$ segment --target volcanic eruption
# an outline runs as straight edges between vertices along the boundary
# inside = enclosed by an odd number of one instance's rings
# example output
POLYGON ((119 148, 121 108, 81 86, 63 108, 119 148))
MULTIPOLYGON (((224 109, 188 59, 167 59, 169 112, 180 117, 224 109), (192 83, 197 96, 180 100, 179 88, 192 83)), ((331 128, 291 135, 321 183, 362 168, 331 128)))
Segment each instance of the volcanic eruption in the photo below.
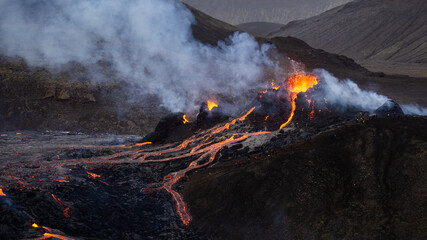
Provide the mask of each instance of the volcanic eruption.
MULTIPOLYGON (((125 82, 132 99, 149 93, 158 98, 160 104, 152 107, 163 107, 169 111, 158 122, 153 132, 136 136, 94 135, 65 132, 19 132, 0 135, 11 144, 0 158, 0 204, 4 219, 11 216, 7 226, 11 226, 5 237, 35 239, 121 238, 174 238, 176 234, 185 239, 194 232, 189 227, 192 222, 191 209, 181 191, 182 183, 188 180, 189 175, 225 161, 248 157, 248 165, 254 155, 268 155, 330 129, 367 121, 375 114, 386 117, 402 116, 403 112, 397 103, 375 92, 362 90, 351 79, 339 80, 324 69, 308 69, 301 63, 284 57, 269 43, 260 44, 255 38, 246 33, 235 33, 214 46, 203 44, 192 37, 191 30, 195 20, 186 7, 177 1, 159 0, 146 0, 141 4, 130 0, 123 3, 110 0, 102 4, 84 0, 63 5, 44 2, 29 4, 12 1, 0 5, 12 10, 13 15, 6 11, 0 17, 3 22, 19 26, 20 31, 10 28, 0 28, 2 35, 12 37, 0 40, 0 49, 6 51, 8 55, 23 55, 33 68, 40 65, 50 69, 65 68, 67 64, 77 62, 88 67, 86 79, 92 77, 96 83, 105 83, 108 74, 98 70, 108 68, 114 81, 125 82), (134 228, 134 235, 127 232, 134 228), (53 47, 45 46, 48 41, 53 47), (41 11, 33 11, 33 6, 41 11), (74 46, 78 41, 82 46, 74 46), (165 15, 170 17, 166 22, 165 15)), ((242 165, 240 159, 236 168, 242 165)))

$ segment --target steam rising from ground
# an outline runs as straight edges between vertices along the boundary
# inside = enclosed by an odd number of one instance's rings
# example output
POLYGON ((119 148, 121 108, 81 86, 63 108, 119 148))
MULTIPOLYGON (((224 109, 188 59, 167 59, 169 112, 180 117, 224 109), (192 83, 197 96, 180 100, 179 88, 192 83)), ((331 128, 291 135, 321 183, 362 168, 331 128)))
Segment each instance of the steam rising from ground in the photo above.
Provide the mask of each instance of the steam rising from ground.
POLYGON ((371 91, 367 91, 360 89, 358 85, 352 81, 348 79, 340 81, 327 71, 319 68, 316 72, 318 76, 320 81, 325 83, 322 86, 323 97, 327 99, 328 103, 338 106, 342 106, 344 109, 350 107, 354 107, 358 109, 362 109, 367 111, 372 112, 385 103, 389 99, 384 96, 371 91))
POLYGON ((427 108, 420 107, 419 105, 413 104, 409 104, 405 105, 401 105, 403 112, 406 114, 414 115, 427 116, 427 108))
MULTIPOLYGON (((75 0, 71 1, 37 0, 18 1, 14 0, 0 0, 0 52, 9 56, 22 56, 33 66, 46 66, 53 67, 73 61, 89 66, 103 60, 110 61, 119 76, 134 84, 138 91, 157 94, 165 107, 172 111, 182 111, 197 105, 207 91, 214 93, 218 92, 233 95, 250 86, 254 87, 261 76, 263 67, 274 65, 266 55, 270 47, 266 44, 260 47, 250 35, 236 33, 228 39, 227 43, 220 43, 218 47, 203 45, 192 38, 191 25, 195 20, 187 8, 178 0, 103 0, 75 0)), ((92 78, 102 80, 102 73, 92 72, 92 78)))
MULTIPOLYGON (((336 106, 340 106, 344 109, 351 108, 361 109, 366 111, 373 112, 385 103, 388 99, 387 97, 376 93, 372 91, 367 91, 360 89, 358 85, 349 79, 339 81, 338 79, 324 69, 316 69, 315 73, 323 83, 321 87, 322 91, 321 97, 325 97, 329 103, 336 106)), ((416 105, 400 105, 405 114, 416 115, 427 115, 427 109, 416 105)))

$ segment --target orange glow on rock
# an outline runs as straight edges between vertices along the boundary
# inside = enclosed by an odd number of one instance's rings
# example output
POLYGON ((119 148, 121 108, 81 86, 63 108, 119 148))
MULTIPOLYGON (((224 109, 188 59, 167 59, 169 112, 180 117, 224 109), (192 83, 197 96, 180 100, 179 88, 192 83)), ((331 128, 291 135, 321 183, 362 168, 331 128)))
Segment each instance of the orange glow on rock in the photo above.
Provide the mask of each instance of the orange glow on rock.
POLYGON ((0 196, 6 196, 6 193, 5 195, 3 191, 1 187, 0 189, 0 196))
POLYGON ((70 216, 68 212, 69 212, 70 208, 71 207, 69 207, 58 197, 53 194, 51 194, 51 195, 55 201, 59 204, 62 209, 64 217, 69 218, 70 218, 70 216))
POLYGON ((207 101, 207 105, 210 112, 214 107, 218 107, 218 104, 212 101, 208 100, 207 101))
POLYGON ((100 175, 94 173, 88 172, 87 171, 88 177, 95 179, 101 177, 100 175))

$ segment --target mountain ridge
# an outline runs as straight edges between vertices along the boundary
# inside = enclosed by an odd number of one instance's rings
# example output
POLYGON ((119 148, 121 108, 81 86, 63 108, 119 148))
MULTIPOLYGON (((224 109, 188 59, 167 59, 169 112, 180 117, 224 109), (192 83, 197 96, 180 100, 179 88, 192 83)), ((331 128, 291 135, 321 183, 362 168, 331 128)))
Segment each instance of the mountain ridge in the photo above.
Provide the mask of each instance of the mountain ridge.
MULTIPOLYGON (((422 13, 427 12, 427 1, 413 0, 407 2, 376 0, 372 1, 360 0, 340 6, 308 19, 293 21, 279 29, 270 33, 267 37, 286 36, 291 36, 299 38, 307 42, 311 47, 323 49, 327 51, 348 56, 370 69, 374 70, 400 67, 404 68, 405 64, 419 69, 417 76, 427 77, 427 68, 427 23, 427 15, 422 13)), ((405 71, 393 71, 389 73, 405 73, 405 71)))

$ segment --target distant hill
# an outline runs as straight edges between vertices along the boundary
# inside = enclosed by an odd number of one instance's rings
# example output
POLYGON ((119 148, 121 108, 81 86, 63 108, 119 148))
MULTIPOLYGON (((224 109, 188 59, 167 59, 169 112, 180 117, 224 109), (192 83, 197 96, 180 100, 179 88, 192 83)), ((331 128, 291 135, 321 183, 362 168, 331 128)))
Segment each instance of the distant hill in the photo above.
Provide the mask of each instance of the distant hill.
POLYGON ((427 77, 427 1, 423 0, 394 1, 386 0, 360 0, 335 8, 317 16, 304 20, 294 21, 268 35, 272 37, 279 36, 293 36, 303 40, 313 47, 323 49, 327 51, 348 56, 354 59, 370 70, 385 70, 389 73, 397 73, 427 77))
POLYGON ((184 0, 182 1, 204 12, 217 19, 236 25, 251 22, 268 22, 284 24, 297 19, 304 19, 313 16, 340 5, 350 2, 352 0, 265 0, 261 1, 257 0, 217 0, 213 1, 207 0, 184 0))
POLYGON ((268 22, 248 22, 250 23, 245 23, 237 25, 236 26, 241 29, 252 34, 260 36, 264 36, 270 33, 275 30, 277 30, 285 25, 283 24, 274 23, 268 22))

